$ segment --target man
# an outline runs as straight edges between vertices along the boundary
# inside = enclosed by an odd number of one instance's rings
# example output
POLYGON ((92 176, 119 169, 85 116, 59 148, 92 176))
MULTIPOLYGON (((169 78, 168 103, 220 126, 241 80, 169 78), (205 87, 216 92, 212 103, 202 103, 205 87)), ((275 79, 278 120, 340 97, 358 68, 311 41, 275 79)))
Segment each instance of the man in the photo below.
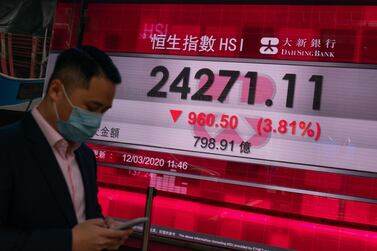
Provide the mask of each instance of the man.
POLYGON ((68 49, 59 55, 44 98, 40 105, 25 116, 20 122, 0 130, 0 251, 97 251, 105 249, 117 249, 125 238, 129 236, 131 230, 119 231, 111 229, 108 221, 104 220, 97 200, 96 161, 93 152, 82 143, 94 135, 99 127, 102 115, 111 107, 115 92, 115 85, 121 82, 120 74, 109 57, 94 47, 85 46, 79 49, 68 49))

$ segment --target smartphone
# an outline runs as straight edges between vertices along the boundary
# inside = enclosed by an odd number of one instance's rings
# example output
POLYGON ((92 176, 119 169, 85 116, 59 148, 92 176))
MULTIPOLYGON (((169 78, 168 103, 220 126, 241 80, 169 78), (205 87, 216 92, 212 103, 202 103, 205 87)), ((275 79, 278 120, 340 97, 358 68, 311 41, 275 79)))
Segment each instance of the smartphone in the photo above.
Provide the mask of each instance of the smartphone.
POLYGON ((129 220, 125 222, 118 222, 116 226, 112 229, 117 230, 123 230, 131 228, 134 226, 147 222, 149 218, 147 217, 139 217, 141 218, 137 218, 130 220, 129 220))

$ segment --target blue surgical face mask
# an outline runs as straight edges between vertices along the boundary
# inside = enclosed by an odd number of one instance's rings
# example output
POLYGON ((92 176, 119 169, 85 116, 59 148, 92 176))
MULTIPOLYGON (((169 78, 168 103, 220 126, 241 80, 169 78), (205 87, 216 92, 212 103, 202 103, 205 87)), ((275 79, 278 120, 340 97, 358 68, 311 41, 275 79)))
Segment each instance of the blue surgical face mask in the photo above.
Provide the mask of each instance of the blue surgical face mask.
POLYGON ((95 112, 91 112, 81 108, 73 105, 65 90, 63 85, 64 95, 72 108, 73 108, 71 113, 69 119, 66 121, 61 120, 57 111, 56 105, 54 102, 54 107, 57 117, 57 127, 58 131, 66 140, 74 142, 81 143, 89 139, 94 136, 100 126, 102 118, 102 114, 95 112))

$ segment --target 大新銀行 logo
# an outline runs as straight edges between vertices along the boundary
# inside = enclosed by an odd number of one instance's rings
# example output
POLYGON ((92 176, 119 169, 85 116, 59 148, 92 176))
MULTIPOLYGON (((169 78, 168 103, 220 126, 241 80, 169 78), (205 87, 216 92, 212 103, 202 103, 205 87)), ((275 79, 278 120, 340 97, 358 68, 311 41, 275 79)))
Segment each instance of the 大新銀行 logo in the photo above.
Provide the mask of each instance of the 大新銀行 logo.
POLYGON ((260 39, 262 45, 259 50, 261 54, 274 55, 278 53, 278 48, 276 47, 279 43, 279 39, 275 37, 264 37, 260 39))

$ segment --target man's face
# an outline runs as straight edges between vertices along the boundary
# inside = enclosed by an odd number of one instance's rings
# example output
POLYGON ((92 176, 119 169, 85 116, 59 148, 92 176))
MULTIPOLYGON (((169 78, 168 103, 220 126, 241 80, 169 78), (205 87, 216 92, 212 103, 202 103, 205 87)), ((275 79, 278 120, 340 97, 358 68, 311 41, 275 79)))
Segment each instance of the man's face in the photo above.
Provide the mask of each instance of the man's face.
MULTIPOLYGON (((73 105, 92 112, 103 113, 107 111, 112 105, 113 100, 115 95, 115 85, 109 80, 105 78, 101 77, 94 77, 90 80, 88 89, 82 88, 75 88, 70 90, 66 90, 67 94, 71 101, 73 105)), ((59 115, 61 120, 67 121, 72 111, 72 108, 63 93, 59 93, 56 103, 59 115)))

